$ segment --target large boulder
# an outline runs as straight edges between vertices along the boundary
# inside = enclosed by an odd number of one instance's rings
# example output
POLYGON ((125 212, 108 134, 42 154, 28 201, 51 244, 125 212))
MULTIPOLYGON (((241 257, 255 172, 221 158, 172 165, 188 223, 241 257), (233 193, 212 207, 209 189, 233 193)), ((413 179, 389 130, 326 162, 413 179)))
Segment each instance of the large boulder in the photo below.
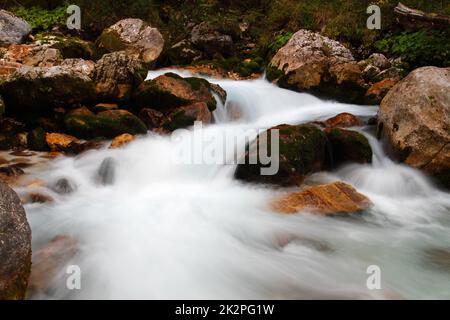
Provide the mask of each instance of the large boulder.
POLYGON ((278 51, 272 59, 269 66, 268 75, 269 80, 275 80, 280 86, 303 92, 309 92, 347 102, 358 102, 362 101, 366 89, 366 85, 362 76, 361 68, 355 60, 351 52, 340 43, 316 33, 306 30, 301 30, 294 34, 287 44, 278 51))
POLYGON ((435 177, 446 186, 450 188, 450 68, 424 67, 415 70, 391 89, 381 103, 378 118, 379 135, 386 141, 392 154, 401 161, 413 167, 421 169, 435 177))
POLYGON ((98 40, 98 45, 109 52, 124 51, 133 56, 141 60, 146 64, 154 62, 158 58, 162 51, 164 46, 164 40, 161 34, 157 28, 152 27, 140 19, 129 18, 120 21, 108 28, 104 30, 98 40))
POLYGON ((204 52, 207 56, 211 58, 218 54, 224 56, 229 56, 233 53, 234 49, 234 45, 233 40, 231 36, 222 34, 217 30, 213 28, 206 22, 202 22, 193 28, 191 35, 191 42, 200 50, 204 52))
POLYGON ((148 131, 146 125, 137 117, 128 111, 119 109, 120 110, 115 110, 103 111, 97 114, 87 111, 76 111, 68 114, 64 120, 67 131, 71 134, 77 137, 89 139, 96 138, 113 138, 122 134, 127 133, 134 135, 137 134, 144 134, 148 131))
POLYGON ((3 46, 11 44, 21 44, 24 40, 32 30, 31 26, 25 21, 9 12, 4 10, 0 10, 0 46, 3 46))
POLYGON ((34 110, 48 110, 59 107, 68 107, 82 103, 95 100, 95 92, 94 85, 91 79, 84 74, 75 71, 67 67, 56 66, 48 68, 44 67, 30 67, 24 66, 19 69, 6 80, 0 84, 0 93, 3 95, 6 105, 11 107, 10 111, 15 112, 20 112, 34 110))
POLYGON ((209 124, 212 119, 212 115, 206 103, 202 102, 198 102, 190 105, 180 107, 176 109, 168 115, 163 124, 163 129, 170 131, 191 126, 197 121, 200 121, 204 124, 209 124))
POLYGON ((31 265, 31 231, 27 221, 25 212, 16 193, 6 185, 0 182, 0 278, 0 300, 9 299, 22 299, 25 297, 31 265))
POLYGON ((205 102, 211 112, 216 109, 216 101, 213 94, 217 89, 212 86, 207 80, 193 77, 185 78, 179 76, 173 73, 167 73, 150 81, 146 81, 139 86, 133 97, 134 105, 141 108, 146 107, 164 112, 167 111, 172 111, 176 108, 199 102, 205 102))
MULTIPOLYGON (((274 129, 279 130, 279 171, 274 175, 261 175, 261 168, 265 167, 261 162, 258 155, 258 164, 251 164, 249 160, 253 157, 250 153, 255 152, 257 149, 248 147, 245 157, 245 163, 238 165, 235 173, 235 177, 240 180, 251 182, 273 184, 284 186, 295 185, 299 185, 307 175, 325 168, 328 162, 328 151, 329 147, 326 135, 317 127, 313 125, 299 125, 295 126, 287 125, 281 125, 267 130, 267 149, 272 151, 271 140, 271 131, 274 129)), ((260 136, 251 145, 257 144, 260 148, 260 136)))
POLYGON ((121 51, 104 55, 96 64, 93 75, 93 79, 95 83, 95 87, 99 98, 104 101, 123 102, 129 101, 133 88, 137 87, 145 78, 147 70, 139 60, 130 56, 125 51, 121 51))
POLYGON ((310 187, 300 192, 295 192, 276 200, 272 204, 272 208, 278 212, 291 214, 303 211, 322 215, 349 214, 358 213, 371 207, 371 201, 365 196, 359 193, 351 186, 342 182, 336 182, 334 183, 310 187))

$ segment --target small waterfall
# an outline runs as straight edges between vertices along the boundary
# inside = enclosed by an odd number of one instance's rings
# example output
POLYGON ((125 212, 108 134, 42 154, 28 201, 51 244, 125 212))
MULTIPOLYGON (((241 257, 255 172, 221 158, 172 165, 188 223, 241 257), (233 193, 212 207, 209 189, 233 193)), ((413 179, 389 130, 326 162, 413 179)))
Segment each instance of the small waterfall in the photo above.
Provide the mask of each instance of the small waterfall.
MULTIPOLYGON (((49 293, 51 298, 89 299, 93 298, 182 299, 377 298, 450 298, 448 274, 432 267, 424 260, 423 252, 428 248, 448 247, 450 240, 450 196, 436 188, 418 171, 396 163, 387 158, 376 139, 362 128, 374 151, 373 165, 348 165, 331 172, 315 174, 311 179, 322 181, 345 180, 372 199, 375 207, 359 218, 330 218, 305 215, 283 215, 272 212, 267 203, 281 192, 267 187, 243 184, 233 179, 234 164, 200 164, 190 165, 171 161, 176 144, 170 137, 152 134, 136 140, 124 149, 94 151, 76 158, 55 159, 50 169, 35 175, 48 181, 57 181, 64 176, 69 182, 59 183, 54 203, 41 205, 27 205, 26 209, 31 223, 35 248, 54 236, 60 234, 72 236, 80 242, 80 251, 75 260, 83 272, 82 290, 73 291, 59 290, 49 293), (366 288, 367 268, 371 265, 381 266, 383 291, 371 291, 366 288), (76 192, 68 193, 69 185, 76 186, 76 192), (279 239, 293 239, 288 245, 279 239)), ((284 123, 293 124, 326 119, 344 111, 363 117, 375 116, 378 108, 323 101, 310 95, 281 89, 264 80, 238 81, 207 79, 224 87, 228 94, 226 106, 219 102, 214 115, 214 123, 203 128, 205 136, 215 136, 250 128, 261 129, 284 123)), ((169 70, 150 71, 150 79, 169 70)), ((190 74, 177 70, 171 70, 185 77, 190 74)))

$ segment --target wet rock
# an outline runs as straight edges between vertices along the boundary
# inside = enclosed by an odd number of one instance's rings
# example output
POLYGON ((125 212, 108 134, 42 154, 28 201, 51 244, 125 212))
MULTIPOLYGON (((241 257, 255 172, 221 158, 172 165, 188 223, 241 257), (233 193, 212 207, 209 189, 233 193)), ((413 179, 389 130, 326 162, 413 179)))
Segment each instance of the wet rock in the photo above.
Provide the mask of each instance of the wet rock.
POLYGON ((445 186, 450 187, 450 132, 449 128, 450 118, 450 68, 424 67, 415 70, 391 89, 382 102, 378 114, 378 124, 379 134, 387 143, 389 153, 399 160, 413 167, 420 169, 434 177, 445 186))
POLYGON ((122 147, 127 144, 136 139, 136 137, 130 134, 126 134, 128 133, 115 137, 111 143, 110 148, 113 149, 117 149, 122 147))
POLYGON ((191 41, 198 49, 207 54, 207 56, 211 58, 218 54, 224 56, 229 56, 233 54, 234 50, 234 45, 233 40, 231 36, 222 34, 218 31, 213 28, 206 22, 203 22, 196 26, 192 30, 191 37, 191 41))
MULTIPOLYGON (((235 173, 237 179, 249 182, 274 184, 284 186, 295 185, 299 185, 307 175, 321 170, 326 167, 328 155, 328 142, 325 133, 315 126, 311 125, 300 125, 296 126, 286 125, 281 125, 267 130, 267 140, 268 144, 267 149, 271 151, 271 130, 275 129, 279 130, 279 171, 274 175, 261 175, 261 168, 265 167, 259 160, 257 164, 250 164, 251 153, 255 152, 254 148, 255 144, 260 145, 259 138, 247 149, 245 157, 245 164, 239 164, 235 173)), ((263 148, 265 144, 261 144, 263 148)))
POLYGON ((212 93, 213 92, 208 81, 203 79, 194 77, 184 78, 172 73, 167 73, 150 81, 143 82, 134 94, 134 104, 139 107, 145 107, 157 110, 162 112, 174 110, 175 108, 192 104, 198 102, 202 102, 206 103, 210 111, 215 110, 217 103, 212 93))
POLYGON ((31 265, 31 231, 27 221, 25 212, 16 193, 6 185, 0 182, 0 278, 0 300, 5 300, 24 299, 28 283, 31 265))
POLYGON ((183 106, 176 109, 168 115, 166 120, 164 121, 163 128, 169 131, 173 131, 177 129, 185 128, 194 125, 195 121, 200 121, 204 124, 209 124, 212 119, 212 115, 206 103, 202 102, 198 102, 187 106, 183 106))
POLYGON ((67 178, 60 178, 52 185, 51 189, 55 192, 59 194, 69 194, 74 192, 77 190, 77 186, 67 178))
POLYGON ((115 175, 116 161, 112 158, 107 158, 102 161, 102 162, 97 172, 97 176, 98 180, 99 183, 105 186, 114 184, 115 179, 115 175))
POLYGON ((442 249, 437 248, 433 249, 429 249, 425 251, 425 257, 427 261, 435 267, 450 272, 450 250, 446 249, 442 249))
POLYGON ((120 21, 103 31, 97 42, 100 48, 107 50, 109 52, 126 51, 127 55, 131 55, 141 60, 146 64, 154 62, 158 58, 162 51, 164 46, 164 40, 158 29, 151 26, 139 19, 128 18, 120 21))
POLYGON ((17 177, 24 174, 25 173, 20 167, 15 164, 13 165, 12 165, 4 167, 0 167, 0 173, 9 177, 17 177))
POLYGON ((72 150, 78 145, 82 142, 75 137, 69 135, 58 133, 47 133, 46 136, 46 140, 47 144, 52 151, 58 151, 67 152, 72 150))
POLYGON ((131 57, 124 51, 120 51, 104 55, 96 64, 93 75, 93 79, 95 83, 96 92, 101 100, 105 101, 125 103, 129 101, 133 89, 143 82, 146 76, 147 70, 144 66, 138 59, 131 57))
POLYGON ((332 148, 332 161, 333 165, 339 165, 348 162, 352 162, 364 164, 372 162, 372 150, 366 137, 360 133, 355 131, 338 128, 326 128, 325 132, 332 148))
POLYGON ((138 134, 144 134, 147 132, 147 128, 143 122, 137 117, 128 111, 119 109, 119 110, 102 111, 96 115, 92 113, 86 113, 82 114, 78 113, 72 113, 66 116, 64 121, 68 132, 82 138, 90 139, 103 137, 104 138, 113 138, 122 134, 127 133, 135 135, 138 134))
POLYGON ((59 275, 66 273, 66 269, 70 262, 79 251, 79 245, 77 240, 69 236, 60 235, 54 238, 48 243, 36 252, 33 256, 33 262, 30 279, 29 280, 29 291, 31 294, 35 294, 53 289, 56 285, 55 281, 59 275))
POLYGON ((145 124, 149 130, 155 129, 161 127, 162 124, 165 118, 164 114, 163 113, 156 110, 147 108, 143 108, 139 113, 139 117, 145 124))
POLYGON ((386 79, 393 79, 398 81, 402 79, 404 75, 404 70, 394 67, 393 67, 379 73, 378 75, 373 78, 374 82, 379 82, 386 79))
POLYGON ((366 89, 360 66, 357 64, 350 51, 338 42, 307 30, 301 30, 294 34, 287 44, 278 51, 272 59, 269 66, 268 75, 269 80, 275 80, 279 86, 303 92, 309 92, 337 99, 346 102, 357 102, 361 101, 366 89))
POLYGON ((91 79, 85 75, 77 72, 66 67, 57 66, 48 68, 34 67, 23 67, 19 69, 6 81, 0 84, 0 91, 5 101, 6 105, 14 106, 14 110, 9 110, 12 112, 28 112, 31 110, 51 110, 58 107, 63 106, 67 107, 85 102, 93 101, 95 97, 95 92, 93 83, 91 79))
POLYGON ((358 213, 369 208, 371 204, 370 200, 365 196, 359 193, 351 186, 342 182, 336 182, 331 184, 321 185, 308 188, 300 192, 291 193, 286 196, 276 200, 271 204, 273 209, 278 212, 291 214, 305 211, 317 214, 326 215, 347 214, 358 213))
POLYGON ((19 44, 23 42, 27 36, 31 33, 32 29, 30 25, 24 20, 5 10, 0 10, 0 26, 1 24, 0 33, 0 46, 12 44, 19 44))
POLYGON ((349 113, 341 113, 325 121, 325 126, 329 128, 334 128, 339 127, 343 128, 350 127, 362 126, 362 121, 355 116, 349 113))
POLYGON ((104 111, 116 110, 120 108, 119 107, 117 104, 100 103, 96 105, 95 105, 93 109, 94 112, 98 113, 104 111))
POLYGON ((45 203, 49 203, 54 202, 54 199, 50 196, 42 193, 36 192, 32 192, 27 195, 22 199, 22 203, 24 204, 41 203, 41 204, 45 203))
POLYGON ((379 105, 383 99, 387 94, 394 86, 394 85, 398 83, 400 81, 397 79, 386 79, 372 85, 368 90, 366 93, 365 98, 367 104, 379 105))

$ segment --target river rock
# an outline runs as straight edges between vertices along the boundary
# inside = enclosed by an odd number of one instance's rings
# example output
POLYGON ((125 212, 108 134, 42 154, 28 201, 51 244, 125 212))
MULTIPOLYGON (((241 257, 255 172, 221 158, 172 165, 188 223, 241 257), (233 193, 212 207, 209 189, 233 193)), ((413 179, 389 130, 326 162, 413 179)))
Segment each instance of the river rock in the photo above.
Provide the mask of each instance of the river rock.
POLYGON ((67 131, 72 134, 78 137, 87 139, 98 138, 113 138, 125 133, 134 134, 144 134, 147 132, 147 128, 143 122, 137 117, 128 111, 120 109, 118 110, 113 110, 105 111, 95 114, 87 110, 83 111, 73 112, 67 115, 64 120, 67 131))
POLYGON ((116 149, 120 148, 129 143, 135 140, 136 138, 135 136, 127 133, 126 133, 124 134, 123 134, 114 138, 111 143, 110 148, 112 149, 116 149))
POLYGON ((88 77, 92 77, 95 68, 95 64, 93 61, 81 59, 82 58, 69 58, 71 59, 66 59, 61 62, 61 66, 64 67, 74 70, 74 71, 85 75, 88 77))
POLYGON ((335 128, 339 127, 341 128, 352 127, 361 126, 362 124, 361 120, 359 119, 355 116, 349 113, 341 113, 325 121, 325 126, 329 128, 335 128))
POLYGON ((140 19, 129 18, 120 21, 103 31, 102 35, 99 37, 98 42, 99 47, 105 49, 109 52, 126 51, 127 55, 131 55, 136 58, 147 64, 153 62, 158 58, 162 51, 164 46, 164 40, 161 34, 157 28, 152 27, 140 19))
POLYGON ((27 36, 31 33, 32 29, 30 25, 24 20, 5 10, 0 10, 0 46, 3 46, 11 44, 19 44, 23 42, 27 36))
POLYGON ((41 45, 34 43, 30 44, 14 45, 8 46, 8 49, 3 58, 5 61, 19 63, 27 66, 40 67, 50 67, 55 66, 60 64, 63 60, 62 56, 58 49, 52 48, 47 45, 41 45))
POLYGON ((165 117, 163 113, 156 110, 147 108, 142 108, 139 113, 139 117, 145 124, 149 130, 155 129, 161 127, 162 124, 165 118, 165 117))
POLYGON ((205 53, 208 57, 212 58, 217 54, 224 56, 230 56, 234 51, 234 45, 233 40, 231 36, 222 34, 218 31, 213 28, 206 22, 202 22, 196 26, 192 29, 191 38, 191 42, 200 50, 205 53))
POLYGON ((163 112, 168 112, 172 111, 176 108, 189 105, 194 103, 201 102, 206 103, 210 111, 216 110, 217 103, 212 93, 216 92, 217 88, 212 88, 209 82, 205 79, 192 77, 184 78, 172 73, 167 73, 149 81, 143 82, 136 91, 133 98, 134 105, 138 107, 146 107, 163 112))
POLYGON ((325 132, 332 148, 332 162, 334 166, 349 162, 353 162, 362 164, 371 163, 372 161, 372 150, 367 138, 359 132, 338 128, 326 128, 325 132))
POLYGON ((101 100, 105 101, 118 102, 124 103, 129 101, 133 88, 137 87, 146 77, 147 70, 139 60, 129 55, 124 51, 120 51, 104 55, 96 64, 93 77, 97 94, 101 100))
POLYGON ((350 214, 357 213, 367 209, 371 206, 371 201, 365 196, 359 193, 351 186, 342 182, 335 182, 335 183, 310 187, 300 192, 295 192, 276 200, 272 204, 272 208, 277 212, 290 214, 297 213, 301 211, 305 211, 322 215, 350 214))
POLYGON ((383 99, 387 94, 394 86, 396 84, 400 81, 399 80, 398 78, 396 79, 385 79, 374 84, 370 87, 366 93, 365 98, 365 102, 368 104, 379 105, 383 99))
POLYGON ((424 67, 415 70, 391 89, 382 102, 378 115, 378 124, 379 134, 387 143, 390 153, 399 160, 411 166, 422 170, 435 177, 445 186, 450 187, 450 68, 424 67))
MULTIPOLYGON (((271 130, 275 129, 279 130, 279 171, 274 175, 261 175, 261 168, 264 167, 259 160, 257 164, 249 164, 250 152, 255 148, 248 148, 245 157, 245 164, 239 164, 234 175, 237 179, 249 182, 274 184, 282 186, 299 185, 307 175, 325 168, 327 163, 328 143, 325 133, 315 126, 311 125, 299 125, 295 126, 287 125, 281 125, 267 130, 268 149, 271 150, 271 130)), ((259 144, 259 137, 251 145, 259 144)))
POLYGON ((174 45, 169 49, 167 54, 171 65, 189 65, 194 61, 199 60, 202 56, 202 52, 193 47, 192 42, 186 39, 179 42, 174 45))
POLYGON ((346 102, 356 102, 361 101, 366 90, 360 67, 356 62, 350 51, 337 41, 332 40, 317 33, 306 30, 300 30, 294 34, 287 44, 278 51, 270 62, 268 76, 269 80, 274 80, 282 87, 296 90, 301 92, 306 91, 333 98, 346 102))
POLYGON ((13 112, 21 112, 32 110, 47 110, 63 106, 67 107, 85 102, 89 102, 95 100, 95 91, 93 82, 88 76, 65 67, 57 66, 48 68, 44 67, 30 67, 24 66, 19 69, 4 82, 0 83, 0 91, 5 101, 6 105, 15 106, 13 112))
POLYGON ((197 121, 200 121, 204 124, 209 124, 212 119, 212 114, 208 108, 207 104, 203 102, 198 102, 190 105, 177 108, 169 114, 164 122, 163 127, 166 130, 170 131, 191 126, 197 121))
POLYGON ((8 299, 24 299, 28 283, 31 265, 31 231, 27 221, 26 214, 16 193, 6 185, 0 182, 0 278, 0 300, 8 299))
POLYGON ((27 139, 28 143, 28 147, 30 150, 39 151, 48 151, 49 147, 46 140, 46 133, 44 129, 39 127, 40 128, 33 129, 30 133, 29 131, 27 139))
POLYGON ((81 144, 81 141, 77 139, 78 138, 66 134, 56 133, 47 133, 46 136, 46 141, 51 151, 56 151, 69 152, 73 150, 76 146, 81 144))

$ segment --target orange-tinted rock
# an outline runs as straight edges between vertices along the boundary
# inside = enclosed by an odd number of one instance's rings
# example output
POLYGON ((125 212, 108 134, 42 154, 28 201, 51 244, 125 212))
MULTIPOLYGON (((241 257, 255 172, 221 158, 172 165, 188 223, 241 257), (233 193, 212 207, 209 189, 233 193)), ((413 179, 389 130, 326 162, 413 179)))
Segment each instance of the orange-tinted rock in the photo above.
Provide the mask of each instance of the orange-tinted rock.
POLYGON ((22 202, 25 204, 36 203, 45 203, 54 202, 54 199, 50 196, 42 193, 34 192, 25 196, 22 200, 22 202))
POLYGON ((80 140, 75 137, 69 135, 57 133, 47 133, 46 136, 46 141, 48 145, 52 151, 69 151, 81 143, 80 140))
POLYGON ((365 95, 366 103, 371 104, 380 104, 383 99, 389 91, 391 89, 392 89, 395 84, 399 82, 399 80, 395 79, 385 79, 372 85, 368 90, 365 95))
POLYGON ((129 134, 125 133, 127 134, 123 134, 113 139, 112 144, 111 142, 110 148, 115 149, 120 148, 125 145, 129 143, 134 140, 135 140, 136 137, 133 135, 129 134))
POLYGON ((359 193, 351 186, 342 182, 335 182, 335 183, 311 187, 299 192, 292 193, 280 199, 275 200, 272 204, 272 208, 277 212, 293 214, 304 210, 310 212, 323 215, 332 215, 344 213, 357 213, 369 208, 371 204, 370 200, 365 196, 359 193))
POLYGON ((347 127, 361 126, 362 122, 355 116, 349 113, 341 113, 336 116, 325 121, 325 126, 329 128, 342 127, 342 128, 347 127))

